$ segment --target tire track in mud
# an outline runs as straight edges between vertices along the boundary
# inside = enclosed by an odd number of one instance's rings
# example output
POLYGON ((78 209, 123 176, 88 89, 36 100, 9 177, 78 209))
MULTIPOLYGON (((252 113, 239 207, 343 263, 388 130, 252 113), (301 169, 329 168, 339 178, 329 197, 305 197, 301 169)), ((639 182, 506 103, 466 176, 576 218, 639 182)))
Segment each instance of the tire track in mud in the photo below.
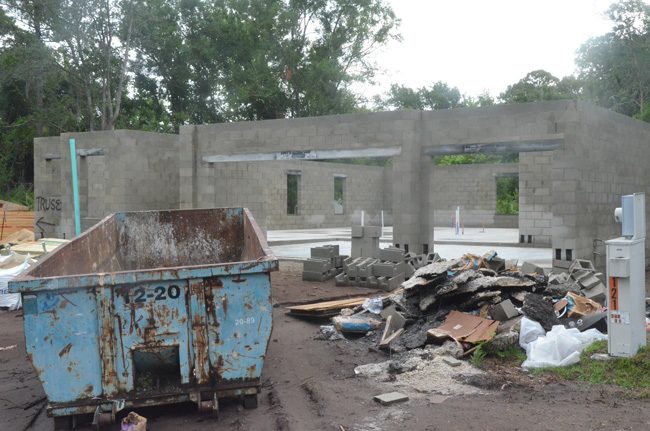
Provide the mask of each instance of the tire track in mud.
POLYGON ((275 429, 278 431, 289 431, 290 429, 288 415, 275 387, 271 387, 268 393, 268 400, 270 405, 270 409, 272 413, 275 418, 275 429))

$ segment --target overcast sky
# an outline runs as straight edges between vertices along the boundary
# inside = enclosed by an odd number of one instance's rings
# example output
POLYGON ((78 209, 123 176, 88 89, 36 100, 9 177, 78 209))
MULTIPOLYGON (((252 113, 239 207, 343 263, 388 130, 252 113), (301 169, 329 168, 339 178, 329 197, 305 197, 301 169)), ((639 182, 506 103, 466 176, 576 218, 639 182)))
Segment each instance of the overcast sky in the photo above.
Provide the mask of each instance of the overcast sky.
POLYGON ((386 73, 378 77, 379 85, 360 90, 368 97, 386 91, 393 82, 412 87, 428 85, 439 80, 458 87, 463 94, 475 96, 485 91, 496 97, 510 84, 514 83, 533 70, 544 69, 561 78, 575 71, 575 52, 587 39, 608 32, 612 26, 603 13, 613 0, 387 0, 402 21, 401 28, 402 41, 390 44, 375 55, 376 62, 386 73))

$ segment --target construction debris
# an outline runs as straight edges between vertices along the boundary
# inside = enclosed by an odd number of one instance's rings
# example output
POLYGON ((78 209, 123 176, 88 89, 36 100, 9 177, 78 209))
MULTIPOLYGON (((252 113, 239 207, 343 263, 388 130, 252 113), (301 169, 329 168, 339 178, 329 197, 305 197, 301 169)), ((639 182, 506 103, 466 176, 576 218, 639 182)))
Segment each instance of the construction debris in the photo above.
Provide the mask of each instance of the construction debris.
POLYGON ((359 297, 347 299, 321 302, 310 304, 288 306, 289 314, 298 316, 315 317, 330 317, 336 315, 343 309, 361 306, 367 298, 365 297, 359 297))
POLYGON ((458 343, 467 344, 471 346, 490 340, 496 335, 496 330, 499 322, 456 311, 452 311, 442 325, 434 329, 429 330, 428 334, 431 339, 438 340, 443 340, 449 337, 458 343))
POLYGON ((343 333, 359 333, 364 334, 380 327, 382 321, 367 314, 363 315, 341 316, 335 316, 332 320, 336 329, 343 333))
POLYGON ((147 419, 144 417, 134 412, 130 412, 126 417, 122 419, 120 431, 146 431, 147 425, 147 419))
MULTIPOLYGON (((360 298, 347 302, 335 301, 299 306, 290 308, 290 314, 323 316, 341 312, 332 319, 334 334, 328 329, 325 339, 333 340, 340 339, 346 334, 365 334, 358 340, 372 343, 381 350, 401 354, 435 344, 431 354, 459 358, 466 357, 484 343, 490 343, 492 349, 504 350, 518 343, 525 349, 543 337, 548 337, 535 346, 551 345, 563 347, 568 341, 570 353, 547 361, 562 364, 575 360, 575 343, 575 339, 586 341, 603 338, 595 329, 606 331, 606 314, 599 303, 585 296, 590 291, 593 297, 600 287, 599 277, 590 261, 575 260, 568 273, 546 275, 544 269, 536 265, 524 262, 521 268, 508 264, 493 251, 480 256, 466 254, 457 259, 445 260, 436 254, 416 256, 394 247, 379 250, 377 257, 348 258, 343 260, 343 271, 337 277, 337 284, 350 283, 372 287, 382 287, 378 281, 382 277, 388 280, 394 277, 406 278, 398 289, 381 298, 364 301, 360 298)), ((530 364, 547 363, 542 354, 541 359, 532 357, 530 364)), ((389 366, 392 373, 403 372, 404 367, 389 366)))
POLYGON ((582 294, 586 297, 601 304, 604 304, 606 299, 606 289, 603 280, 603 274, 596 272, 595 268, 592 262, 588 260, 575 259, 569 267, 568 271, 570 278, 576 282, 580 286, 582 294))
POLYGON ((375 396, 373 399, 378 402, 385 406, 393 404, 400 402, 408 401, 409 397, 408 396, 398 392, 389 392, 391 393, 386 393, 375 396))

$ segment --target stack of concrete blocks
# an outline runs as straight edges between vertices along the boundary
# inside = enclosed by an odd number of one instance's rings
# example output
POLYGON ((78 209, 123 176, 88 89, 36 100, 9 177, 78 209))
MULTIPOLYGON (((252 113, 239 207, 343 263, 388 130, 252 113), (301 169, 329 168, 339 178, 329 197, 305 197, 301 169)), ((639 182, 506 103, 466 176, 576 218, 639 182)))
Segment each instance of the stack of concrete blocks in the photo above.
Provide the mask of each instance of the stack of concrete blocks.
POLYGON ((336 281, 338 285, 354 285, 366 287, 377 287, 377 280, 373 277, 372 268, 378 261, 377 259, 368 257, 349 257, 343 261, 343 272, 336 277, 336 281))
POLYGON ((351 229, 351 257, 369 257, 377 259, 379 256, 379 239, 381 236, 381 226, 365 226, 353 225, 351 229))
POLYGON ((306 281, 324 281, 336 276, 343 271, 343 261, 348 256, 339 256, 339 245, 324 245, 326 246, 315 247, 311 248, 311 258, 306 260, 303 264, 303 274, 302 279, 306 281))
POLYGON ((603 278, 603 274, 596 271, 595 267, 591 261, 582 259, 575 259, 571 264, 569 268, 569 275, 580 287, 583 294, 588 298, 601 304, 604 304, 606 300, 606 287, 602 280, 603 278))

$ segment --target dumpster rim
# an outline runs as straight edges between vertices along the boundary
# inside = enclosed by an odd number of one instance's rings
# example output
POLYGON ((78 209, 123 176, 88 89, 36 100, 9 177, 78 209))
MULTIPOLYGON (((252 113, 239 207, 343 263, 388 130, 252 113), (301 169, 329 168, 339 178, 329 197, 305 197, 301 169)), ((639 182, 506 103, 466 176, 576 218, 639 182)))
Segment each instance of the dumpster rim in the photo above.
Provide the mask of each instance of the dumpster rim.
POLYGON ((103 286, 112 286, 142 282, 166 281, 183 279, 258 273, 279 270, 279 261, 268 245, 266 237, 247 207, 217 207, 211 208, 172 209, 135 211, 118 211, 108 215, 78 236, 49 254, 8 283, 8 292, 13 293, 22 293, 47 290, 67 290, 86 287, 103 286), (168 212, 180 212, 208 210, 232 210, 241 209, 244 220, 247 217, 258 241, 263 254, 255 260, 234 261, 210 264, 149 268, 134 270, 59 275, 47 277, 34 277, 28 273, 46 262, 53 256, 66 249, 78 239, 88 235, 102 224, 119 214, 134 214, 168 212), (226 267, 232 267, 238 271, 225 270, 226 267), (205 270, 210 270, 210 274, 206 273, 205 270))

